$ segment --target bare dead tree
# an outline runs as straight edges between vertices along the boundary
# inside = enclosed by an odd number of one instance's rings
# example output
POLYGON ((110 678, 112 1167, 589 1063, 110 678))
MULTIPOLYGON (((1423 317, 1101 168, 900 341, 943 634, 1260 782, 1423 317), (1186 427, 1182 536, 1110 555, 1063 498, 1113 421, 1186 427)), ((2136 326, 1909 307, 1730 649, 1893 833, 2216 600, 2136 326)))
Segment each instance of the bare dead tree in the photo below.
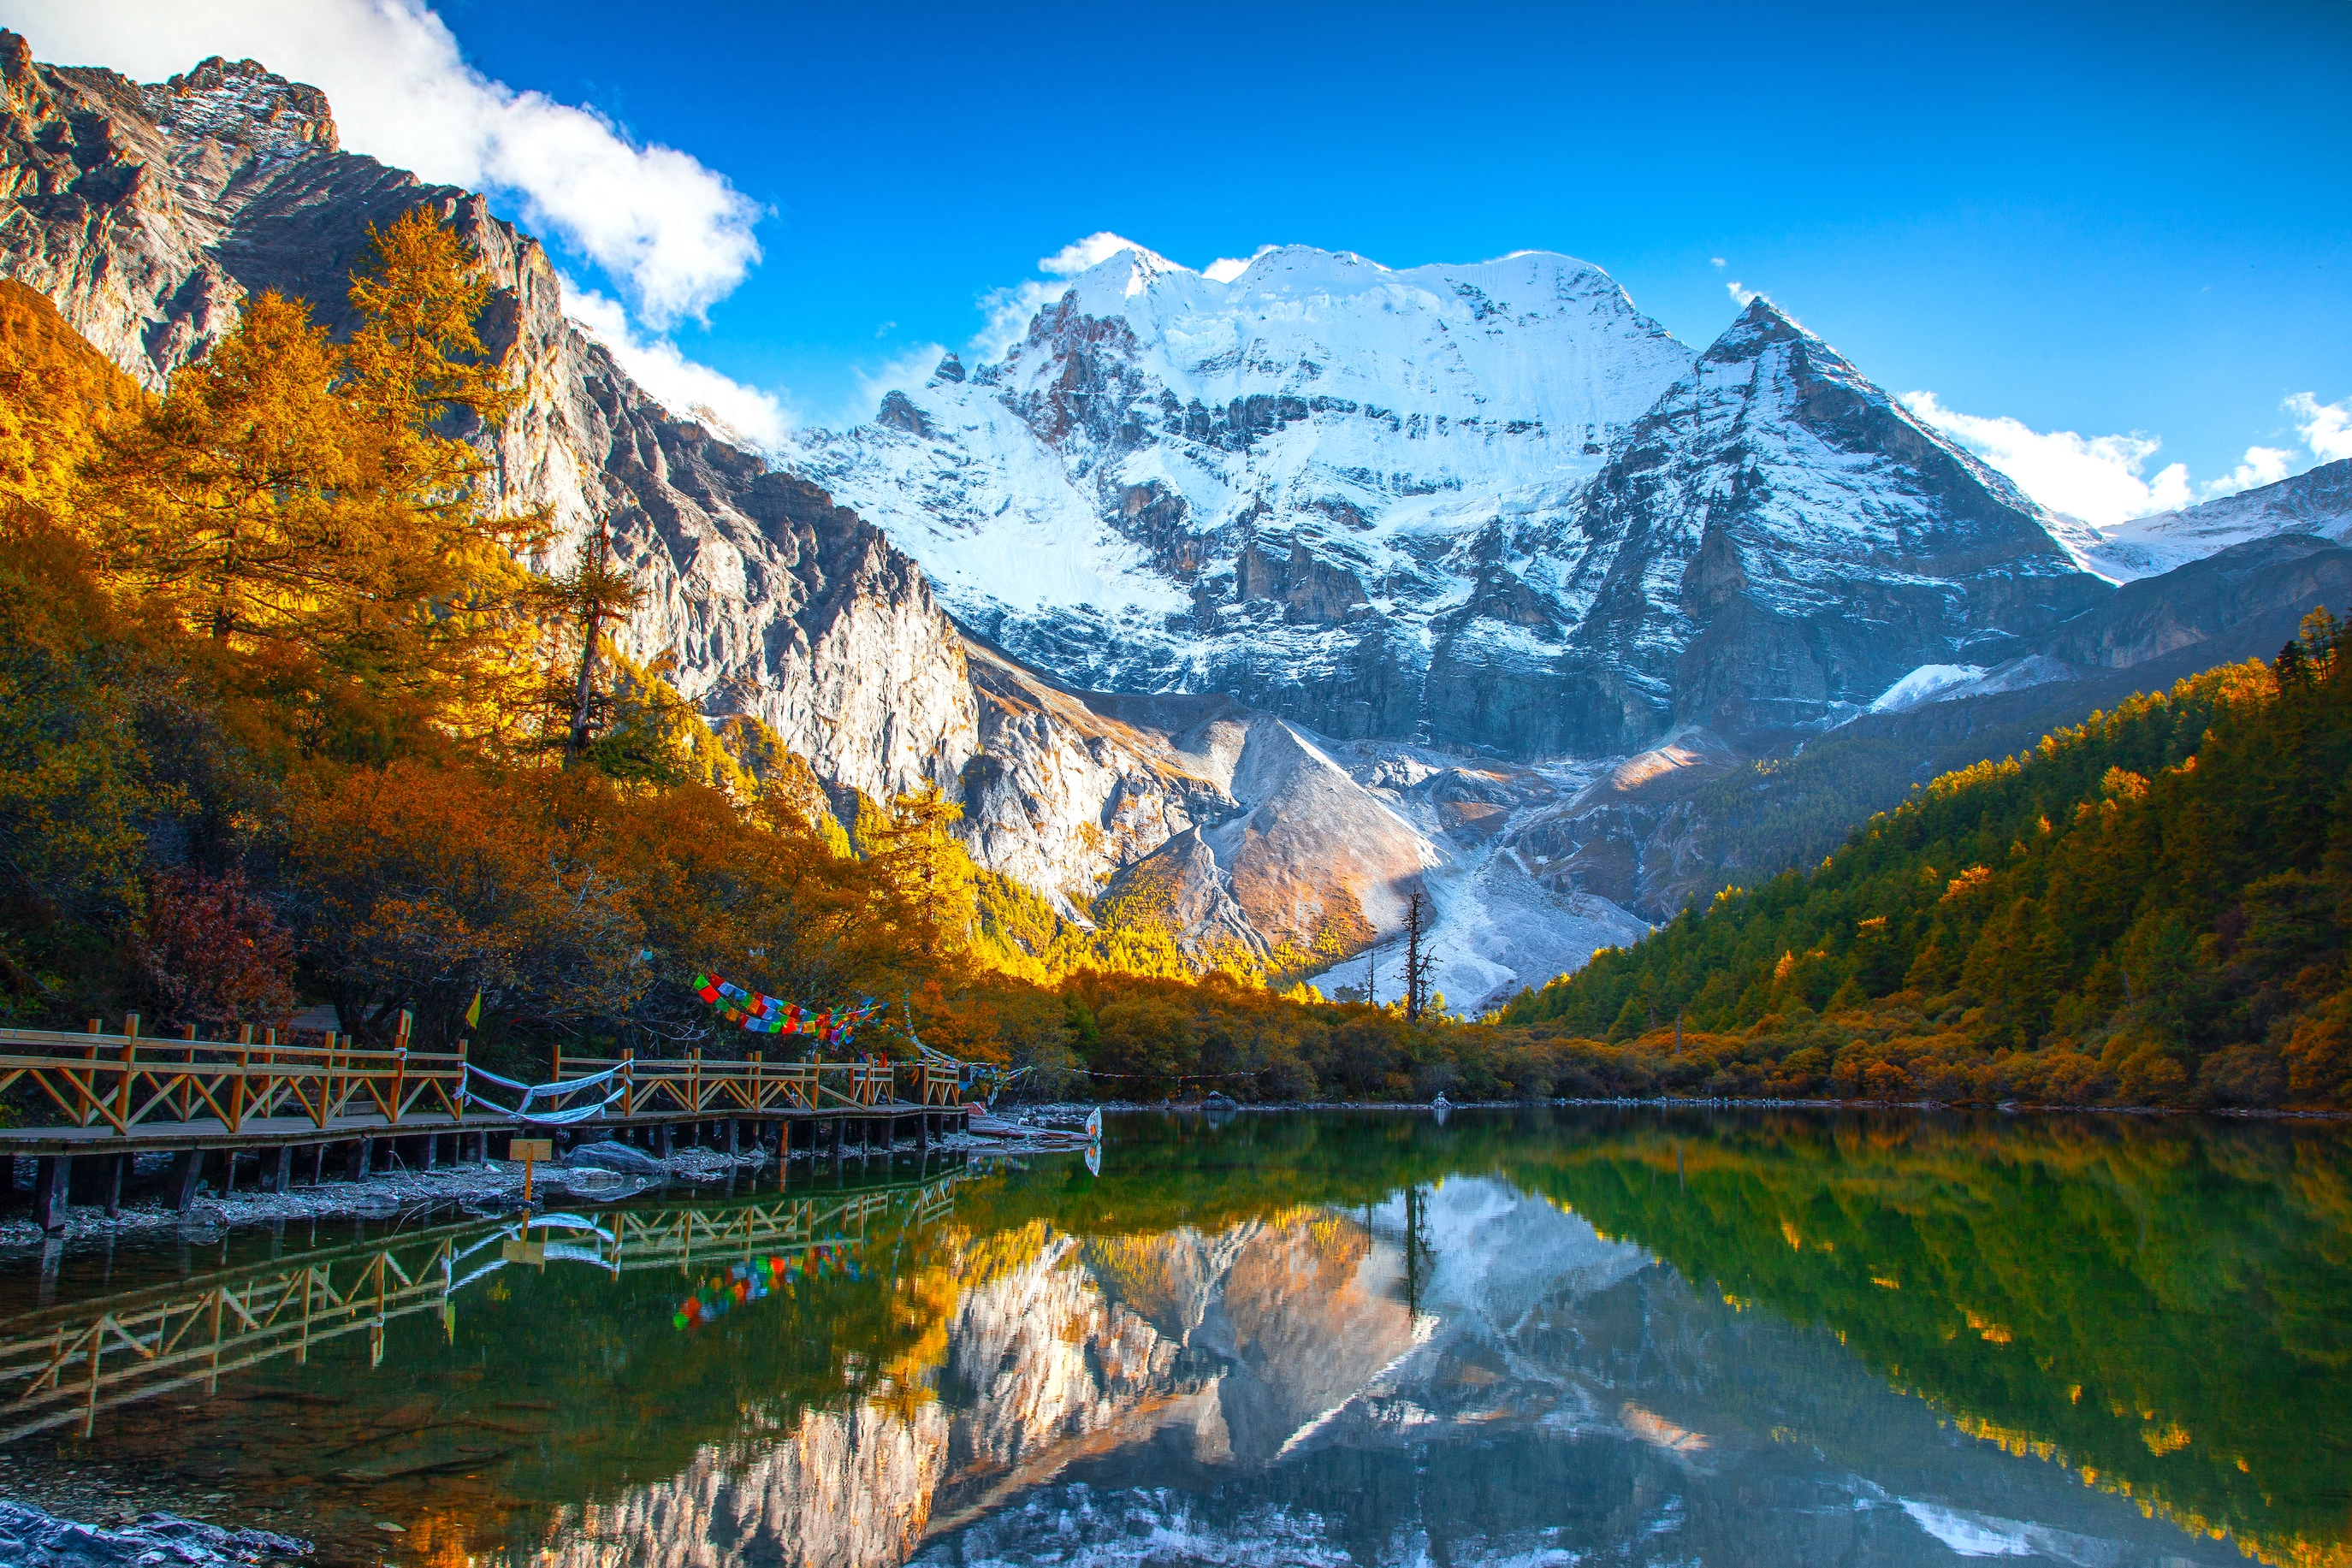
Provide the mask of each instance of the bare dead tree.
POLYGON ((1424 951, 1423 941, 1428 900, 1423 892, 1416 890, 1409 895, 1406 915, 1406 952, 1403 968, 1405 1015, 1408 1020, 1419 1020, 1430 998, 1429 972, 1433 966, 1433 956, 1424 951))

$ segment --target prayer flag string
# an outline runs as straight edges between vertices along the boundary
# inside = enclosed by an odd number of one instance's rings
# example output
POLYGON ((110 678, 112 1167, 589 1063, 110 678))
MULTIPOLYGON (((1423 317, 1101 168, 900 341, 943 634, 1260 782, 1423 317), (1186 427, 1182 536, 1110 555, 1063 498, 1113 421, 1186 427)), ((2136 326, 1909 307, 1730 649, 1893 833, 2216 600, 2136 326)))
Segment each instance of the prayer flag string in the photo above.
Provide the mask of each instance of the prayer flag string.
POLYGON ((815 1035, 823 1046, 847 1044, 856 1025, 878 1014, 883 1005, 870 998, 859 1006, 814 1009, 751 991, 708 973, 696 973, 691 985, 698 998, 710 1006, 721 1020, 754 1033, 815 1035))

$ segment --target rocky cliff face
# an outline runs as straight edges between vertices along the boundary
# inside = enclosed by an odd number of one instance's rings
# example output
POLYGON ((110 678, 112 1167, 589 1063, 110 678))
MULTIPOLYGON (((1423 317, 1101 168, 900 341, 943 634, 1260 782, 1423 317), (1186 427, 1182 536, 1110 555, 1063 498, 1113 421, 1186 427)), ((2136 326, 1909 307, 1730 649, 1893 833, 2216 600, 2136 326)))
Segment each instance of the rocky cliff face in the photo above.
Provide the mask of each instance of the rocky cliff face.
POLYGON ((2029 637, 2100 601, 2108 586, 2078 568, 2044 527, 2045 515, 2005 480, 1927 430, 1828 347, 1760 298, 1628 434, 1587 493, 1577 528, 1587 546, 1565 579, 1566 598, 1582 609, 1565 653, 1560 749, 1608 754, 1648 745, 1677 723, 1699 723, 1728 735, 1806 727, 1834 716, 1839 704, 1862 706, 1920 664, 2004 657, 2029 637))
POLYGON ((557 278, 540 244, 491 215, 484 200, 341 151, 324 97, 248 62, 208 61, 164 84, 140 85, 108 71, 37 65, 24 37, 0 33, 0 273, 44 291, 95 345, 152 387, 228 330, 247 296, 269 288, 309 301, 320 320, 344 326, 349 274, 364 262, 368 230, 425 203, 452 220, 479 255, 496 292, 484 333, 525 387, 524 402, 495 448, 509 500, 551 508, 559 537, 546 565, 562 566, 602 517, 650 597, 624 640, 642 657, 673 656, 677 686, 713 713, 755 713, 829 778, 880 795, 932 779, 950 784, 978 745, 978 710, 958 638, 919 570, 876 529, 819 491, 656 404, 562 315, 557 278))

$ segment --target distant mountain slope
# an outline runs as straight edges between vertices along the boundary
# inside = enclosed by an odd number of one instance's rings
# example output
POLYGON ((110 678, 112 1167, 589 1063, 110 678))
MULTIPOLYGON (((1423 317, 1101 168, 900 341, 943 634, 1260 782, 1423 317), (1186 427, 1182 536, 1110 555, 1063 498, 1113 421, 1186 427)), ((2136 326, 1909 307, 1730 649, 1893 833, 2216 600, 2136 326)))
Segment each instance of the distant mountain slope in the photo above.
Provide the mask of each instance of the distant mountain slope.
POLYGON ((2239 543, 2285 533, 2315 535, 2341 544, 2352 544, 2352 458, 2325 464, 2290 478, 2187 508, 2134 519, 2104 530, 2100 540, 2079 553, 2094 570, 2125 580, 2159 574, 2239 543))

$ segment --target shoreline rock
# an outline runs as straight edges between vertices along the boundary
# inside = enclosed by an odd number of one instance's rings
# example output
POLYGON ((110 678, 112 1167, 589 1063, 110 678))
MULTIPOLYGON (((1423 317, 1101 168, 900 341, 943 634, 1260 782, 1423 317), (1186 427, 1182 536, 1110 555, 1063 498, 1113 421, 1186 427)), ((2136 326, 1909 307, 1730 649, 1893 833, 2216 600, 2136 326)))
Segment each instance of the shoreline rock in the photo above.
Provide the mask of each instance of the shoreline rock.
POLYGON ((130 1525, 111 1529, 61 1518, 28 1502, 0 1499, 0 1561, 15 1568, 215 1568, 306 1557, 316 1549, 310 1541, 253 1527, 229 1528, 163 1511, 142 1512, 130 1525))

